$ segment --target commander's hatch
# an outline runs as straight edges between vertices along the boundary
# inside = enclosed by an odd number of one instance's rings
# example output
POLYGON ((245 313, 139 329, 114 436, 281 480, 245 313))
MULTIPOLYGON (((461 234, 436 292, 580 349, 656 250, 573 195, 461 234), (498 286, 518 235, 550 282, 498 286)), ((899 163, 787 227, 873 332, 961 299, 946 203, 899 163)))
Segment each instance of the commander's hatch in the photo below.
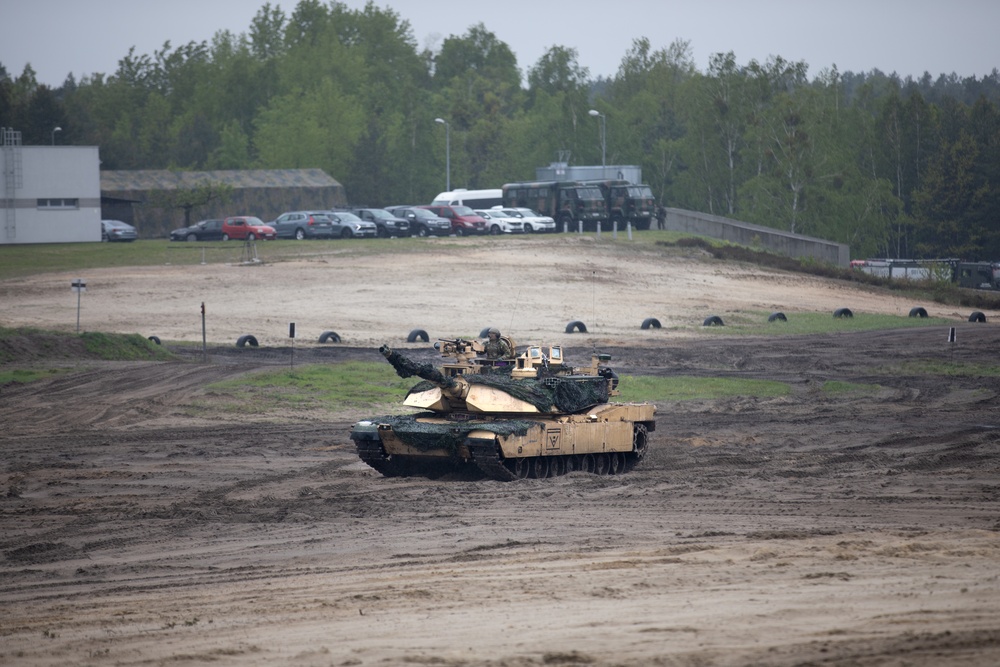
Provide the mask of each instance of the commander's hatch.
POLYGON ((557 373, 563 370, 563 353, 560 345, 545 346, 534 345, 528 347, 523 353, 516 358, 516 366, 512 373, 512 377, 519 378, 536 378, 541 370, 544 373, 557 373))

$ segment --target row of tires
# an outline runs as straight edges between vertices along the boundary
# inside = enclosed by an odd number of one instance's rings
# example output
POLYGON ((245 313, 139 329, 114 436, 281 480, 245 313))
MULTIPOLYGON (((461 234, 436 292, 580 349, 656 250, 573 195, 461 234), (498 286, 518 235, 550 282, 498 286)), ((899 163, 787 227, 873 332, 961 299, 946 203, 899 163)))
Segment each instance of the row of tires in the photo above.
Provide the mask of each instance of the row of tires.
MULTIPOLYGON (((424 329, 412 329, 405 340, 409 343, 420 342, 429 342, 430 337, 424 329)), ((241 348, 248 347, 259 347, 259 342, 253 334, 245 334, 237 338, 236 346, 241 348)), ((587 327, 583 321, 575 320, 568 323, 565 328, 565 333, 588 333, 587 327)), ((333 331, 323 331, 317 341, 322 344, 342 342, 340 335, 333 331)), ((641 330, 660 329, 662 326, 659 320, 653 317, 644 319, 640 326, 641 330)), ((703 326, 725 326, 724 320, 716 315, 711 315, 703 320, 703 326)), ((853 318, 853 311, 849 308, 838 308, 833 313, 833 318, 842 319, 853 318)), ((909 312, 909 318, 928 318, 928 313, 924 307, 914 307, 909 312)), ((788 318, 782 311, 774 311, 768 317, 768 323, 781 322, 786 322, 788 318)), ((973 311, 968 318, 968 322, 985 323, 987 319, 984 313, 980 311, 973 311)), ((479 338, 487 338, 489 327, 481 329, 479 338)), ((148 339, 158 346, 161 342, 157 336, 149 336, 148 339)))

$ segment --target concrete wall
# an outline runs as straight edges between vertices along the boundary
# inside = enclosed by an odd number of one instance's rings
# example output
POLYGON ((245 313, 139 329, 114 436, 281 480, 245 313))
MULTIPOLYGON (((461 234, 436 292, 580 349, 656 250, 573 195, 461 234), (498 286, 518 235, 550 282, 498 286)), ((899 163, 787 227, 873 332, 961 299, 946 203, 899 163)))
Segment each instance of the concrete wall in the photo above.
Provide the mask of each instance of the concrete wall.
POLYGON ((18 146, 0 148, 0 172, 6 176, 0 180, 0 244, 16 244, 97 241, 101 240, 101 204, 98 148, 85 146, 18 146), (11 170, 20 170, 20 187, 11 187, 14 179, 6 177, 11 170), (55 199, 73 202, 63 206, 48 206, 49 201, 55 199), (20 151, 20 160, 15 159, 15 151, 20 151))
POLYGON ((758 246, 774 252, 795 258, 812 258, 818 261, 846 268, 850 263, 850 253, 848 245, 781 231, 777 229, 742 222, 718 216, 667 207, 666 226, 668 230, 685 232, 720 239, 747 246, 758 246))

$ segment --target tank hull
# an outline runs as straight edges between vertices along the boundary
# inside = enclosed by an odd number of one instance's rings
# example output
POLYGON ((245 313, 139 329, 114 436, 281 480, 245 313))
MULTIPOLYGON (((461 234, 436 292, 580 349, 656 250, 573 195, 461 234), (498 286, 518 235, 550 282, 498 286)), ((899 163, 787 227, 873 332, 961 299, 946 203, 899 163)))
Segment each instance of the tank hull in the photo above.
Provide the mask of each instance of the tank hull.
POLYGON ((416 415, 374 418, 356 423, 351 433, 361 459, 385 476, 420 475, 434 477, 452 473, 508 481, 526 477, 543 478, 577 470, 601 474, 617 474, 629 471, 643 460, 647 446, 647 434, 655 428, 655 407, 648 404, 604 403, 581 413, 556 415, 450 414, 421 413, 416 415))

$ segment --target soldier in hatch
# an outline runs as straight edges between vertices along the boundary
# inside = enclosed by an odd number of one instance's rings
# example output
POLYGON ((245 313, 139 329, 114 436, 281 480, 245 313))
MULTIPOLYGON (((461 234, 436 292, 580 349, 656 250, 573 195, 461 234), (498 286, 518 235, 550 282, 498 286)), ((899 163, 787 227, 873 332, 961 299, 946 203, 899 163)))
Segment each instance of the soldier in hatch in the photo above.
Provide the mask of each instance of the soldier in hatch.
POLYGON ((488 339, 484 346, 484 351, 488 359, 494 360, 497 359, 512 359, 514 355, 513 351, 507 341, 502 338, 500 331, 494 327, 488 330, 488 339))

